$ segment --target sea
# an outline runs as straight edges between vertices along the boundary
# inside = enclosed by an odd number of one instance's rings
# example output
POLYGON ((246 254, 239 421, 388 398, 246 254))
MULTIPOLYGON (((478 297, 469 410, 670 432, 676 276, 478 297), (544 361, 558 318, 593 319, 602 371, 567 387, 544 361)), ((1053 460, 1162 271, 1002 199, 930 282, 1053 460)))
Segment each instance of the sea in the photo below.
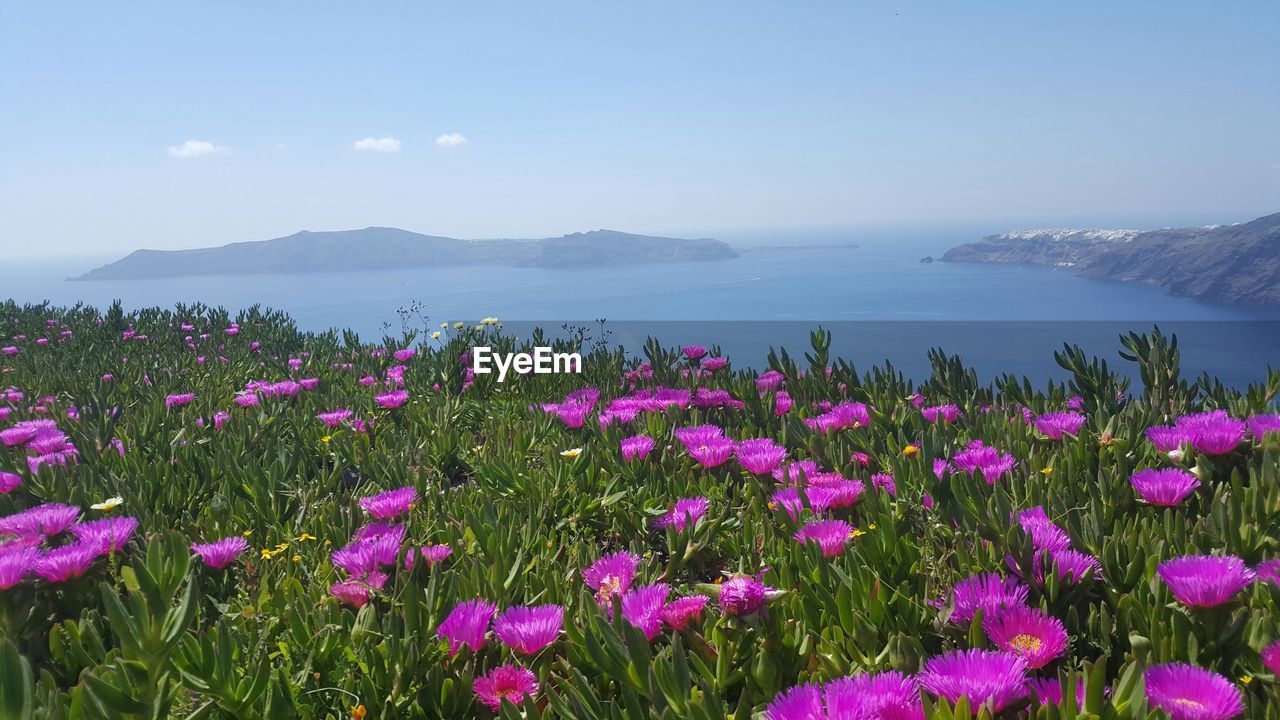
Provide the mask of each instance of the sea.
POLYGON ((150 280, 75 282, 66 279, 113 260, 92 257, 41 261, 9 261, 0 266, 0 295, 23 303, 88 304, 103 308, 117 298, 130 308, 200 302, 235 310, 255 305, 284 310, 305 330, 352 329, 365 340, 402 336, 404 329, 428 330, 442 323, 497 317, 512 331, 524 334, 539 326, 554 336, 578 328, 637 354, 649 334, 669 345, 698 344, 716 347, 739 367, 764 367, 771 348, 784 347, 801 360, 810 347, 810 333, 821 326, 832 337, 831 356, 846 359, 861 370, 886 362, 916 381, 928 377, 930 348, 960 355, 987 382, 1007 372, 1041 382, 1068 376, 1053 359, 1065 342, 1078 344, 1136 380, 1136 367, 1121 358, 1119 335, 1156 328, 1178 335, 1184 376, 1208 373, 1237 388, 1263 380, 1270 366, 1280 367, 1280 308, 1220 305, 1174 296, 1146 285, 1079 278, 1066 269, 920 261, 973 238, 970 234, 938 232, 874 236, 823 232, 725 240, 747 250, 734 260, 599 268, 559 269, 468 266, 298 275, 286 274, 190 277, 150 280))

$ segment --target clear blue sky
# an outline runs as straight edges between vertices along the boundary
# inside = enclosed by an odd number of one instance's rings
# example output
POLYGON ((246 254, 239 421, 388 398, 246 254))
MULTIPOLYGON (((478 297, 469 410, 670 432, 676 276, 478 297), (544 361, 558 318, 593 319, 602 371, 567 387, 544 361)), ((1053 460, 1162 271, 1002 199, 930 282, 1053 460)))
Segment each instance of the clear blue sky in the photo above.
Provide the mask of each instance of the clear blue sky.
POLYGON ((9 256, 188 247, 273 237, 297 231, 385 225, 465 237, 536 236, 603 227, 639 232, 703 235, 752 228, 990 225, 996 231, 1026 225, 1229 223, 1280 210, 1280 2, 1028 2, 598 2, 70 2, 0 1, 0 244, 9 256))

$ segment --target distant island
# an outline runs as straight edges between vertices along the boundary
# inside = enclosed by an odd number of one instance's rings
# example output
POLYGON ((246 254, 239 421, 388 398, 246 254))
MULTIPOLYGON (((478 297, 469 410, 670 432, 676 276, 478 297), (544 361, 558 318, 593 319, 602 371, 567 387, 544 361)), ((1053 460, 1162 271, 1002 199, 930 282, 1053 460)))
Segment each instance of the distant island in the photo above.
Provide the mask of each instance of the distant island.
POLYGON ((165 278, 202 275, 229 275, 275 273, 311 273, 469 265, 484 265, 553 268, 603 267, 648 263, 725 260, 739 257, 736 249, 715 239, 684 239, 638 235, 609 230, 601 230, 540 239, 467 240, 426 235, 395 228, 371 227, 357 230, 313 232, 303 231, 282 238, 230 244, 221 247, 171 251, 139 250, 119 260, 71 279, 84 281, 165 278))
POLYGON ((1066 268, 1083 277, 1145 283, 1163 288, 1170 293, 1212 302, 1257 305, 1280 305, 1280 212, 1243 223, 1205 227, 1151 230, 1026 230, 991 236, 949 250, 941 259, 951 262, 1003 263, 1066 268))

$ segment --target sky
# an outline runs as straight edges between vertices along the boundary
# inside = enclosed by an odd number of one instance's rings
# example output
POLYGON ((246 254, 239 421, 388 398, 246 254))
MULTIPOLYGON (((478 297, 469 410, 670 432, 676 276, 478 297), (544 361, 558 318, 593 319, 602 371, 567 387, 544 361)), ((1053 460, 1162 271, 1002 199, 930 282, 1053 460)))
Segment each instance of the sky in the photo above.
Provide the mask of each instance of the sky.
POLYGON ((600 228, 655 234, 714 236, 746 231, 801 235, 809 228, 985 227, 993 231, 1050 226, 1150 227, 1235 222, 1280 210, 1280 3, 1270 0, 1215 3, 1165 0, 1046 2, 654 1, 640 3, 530 2, 56 2, 0 1, 0 246, 7 257, 121 254, 139 248, 174 249, 271 238, 295 232, 383 225, 462 238, 537 237, 600 228))

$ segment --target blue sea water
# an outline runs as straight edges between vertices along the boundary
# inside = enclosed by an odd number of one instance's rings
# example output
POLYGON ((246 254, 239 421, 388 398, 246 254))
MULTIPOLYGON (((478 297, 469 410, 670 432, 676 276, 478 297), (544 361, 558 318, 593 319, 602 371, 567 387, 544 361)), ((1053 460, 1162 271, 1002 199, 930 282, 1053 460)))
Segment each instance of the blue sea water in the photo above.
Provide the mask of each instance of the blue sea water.
MULTIPOLYGON (((668 342, 719 344, 745 365, 761 365, 770 346, 784 344, 798 355, 806 349, 808 332, 821 323, 835 332, 833 352, 865 366, 889 358, 914 377, 926 372, 925 351, 936 344, 961 355, 988 377, 1007 370, 1035 378, 1060 377, 1051 353, 1069 339, 1116 362, 1119 331, 1149 330, 1153 323, 1180 331, 1187 372, 1209 370, 1236 386, 1259 379, 1280 354, 1280 309, 1225 306, 1176 297, 1144 285, 1082 279, 1065 270, 980 264, 920 263, 969 238, 938 235, 856 240, 861 245, 758 250, 727 261, 566 270, 531 268, 451 267, 334 274, 213 276, 141 281, 69 282, 64 279, 104 263, 95 259, 6 263, 0 270, 0 295, 23 302, 86 303, 102 307, 119 297, 128 308, 198 302, 236 309, 258 304, 288 311, 303 329, 352 328, 369 340, 402 330, 397 310, 416 303, 433 323, 496 316, 520 328, 607 319, 616 340, 636 348, 651 329, 668 342)), ((827 234, 813 242, 840 243, 855 239, 827 234)), ((784 237, 768 244, 804 243, 808 238, 784 237)))

